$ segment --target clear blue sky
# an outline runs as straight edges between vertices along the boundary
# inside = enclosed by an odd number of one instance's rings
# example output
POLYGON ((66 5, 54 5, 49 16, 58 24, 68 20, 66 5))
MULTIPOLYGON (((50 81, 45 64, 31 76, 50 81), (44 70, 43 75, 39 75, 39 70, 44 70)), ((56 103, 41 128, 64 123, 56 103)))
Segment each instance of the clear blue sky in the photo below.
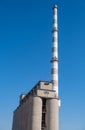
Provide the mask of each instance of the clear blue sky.
POLYGON ((51 80, 50 70, 51 70, 50 60, 51 58, 52 36, 51 32, 52 28, 52 14, 53 16, 52 7, 56 3, 58 6, 58 19, 59 25, 58 23, 59 35, 59 93, 61 101, 60 116, 60 130, 85 130, 85 0, 0 0, 0 130, 11 130, 12 125, 13 111, 17 107, 19 100, 19 94, 27 92, 35 85, 37 81, 42 80, 51 80))

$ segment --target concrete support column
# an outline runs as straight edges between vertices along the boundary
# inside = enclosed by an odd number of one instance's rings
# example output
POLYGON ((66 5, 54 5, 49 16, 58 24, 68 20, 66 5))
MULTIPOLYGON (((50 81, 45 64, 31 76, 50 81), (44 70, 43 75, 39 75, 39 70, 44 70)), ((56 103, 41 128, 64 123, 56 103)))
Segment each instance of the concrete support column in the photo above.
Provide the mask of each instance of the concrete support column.
POLYGON ((59 100, 55 99, 47 99, 47 130, 58 130, 58 125, 59 123, 58 124, 59 118, 58 116, 59 112, 59 100))
MULTIPOLYGON (((42 114, 42 99, 39 97, 33 97, 32 111, 32 129, 30 130, 41 130, 42 114)), ((30 118, 30 117, 29 116, 29 118, 30 118)))

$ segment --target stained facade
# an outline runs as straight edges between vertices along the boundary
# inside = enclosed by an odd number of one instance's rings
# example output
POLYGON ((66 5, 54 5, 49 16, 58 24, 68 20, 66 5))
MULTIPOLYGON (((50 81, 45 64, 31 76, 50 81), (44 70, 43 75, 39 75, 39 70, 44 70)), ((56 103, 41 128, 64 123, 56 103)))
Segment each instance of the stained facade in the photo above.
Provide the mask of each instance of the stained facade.
POLYGON ((14 111, 13 126, 12 130, 58 130, 59 107, 60 106, 59 101, 59 100, 56 95, 52 88, 52 83, 47 81, 39 81, 36 85, 28 94, 24 94, 20 96, 20 103, 16 110, 14 111))

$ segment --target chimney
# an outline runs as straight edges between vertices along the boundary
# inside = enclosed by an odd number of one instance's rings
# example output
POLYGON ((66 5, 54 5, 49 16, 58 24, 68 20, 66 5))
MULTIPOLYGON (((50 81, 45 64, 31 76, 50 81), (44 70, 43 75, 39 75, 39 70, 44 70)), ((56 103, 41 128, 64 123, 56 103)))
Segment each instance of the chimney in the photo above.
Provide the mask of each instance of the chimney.
POLYGON ((53 23, 52 36, 52 60, 51 58, 52 68, 51 70, 52 80, 53 89, 56 93, 57 98, 58 96, 58 31, 57 18, 57 7, 58 6, 54 5, 53 10, 53 23))

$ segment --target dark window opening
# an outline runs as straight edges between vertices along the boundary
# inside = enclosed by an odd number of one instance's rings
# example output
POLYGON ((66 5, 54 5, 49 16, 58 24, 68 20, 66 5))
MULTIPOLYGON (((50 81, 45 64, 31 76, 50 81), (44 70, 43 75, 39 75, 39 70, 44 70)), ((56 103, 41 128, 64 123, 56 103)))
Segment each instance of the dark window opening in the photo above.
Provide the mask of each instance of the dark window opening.
POLYGON ((44 129, 46 126, 46 99, 44 97, 42 100, 42 130, 44 130, 44 129))
POLYGON ((43 99, 42 106, 42 111, 43 113, 46 112, 46 99, 43 99))

